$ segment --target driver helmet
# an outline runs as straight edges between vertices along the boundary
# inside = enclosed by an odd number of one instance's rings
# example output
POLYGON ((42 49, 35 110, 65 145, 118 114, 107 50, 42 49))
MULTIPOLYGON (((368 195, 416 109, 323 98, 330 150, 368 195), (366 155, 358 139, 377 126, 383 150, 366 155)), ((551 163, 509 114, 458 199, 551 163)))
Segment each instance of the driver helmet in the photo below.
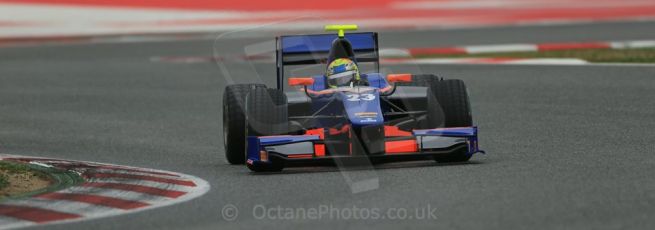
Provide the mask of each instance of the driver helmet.
POLYGON ((347 86, 351 83, 360 80, 360 76, 358 68, 355 62, 347 58, 338 58, 333 61, 328 65, 327 69, 326 74, 328 86, 331 88, 335 88, 343 86, 347 86))

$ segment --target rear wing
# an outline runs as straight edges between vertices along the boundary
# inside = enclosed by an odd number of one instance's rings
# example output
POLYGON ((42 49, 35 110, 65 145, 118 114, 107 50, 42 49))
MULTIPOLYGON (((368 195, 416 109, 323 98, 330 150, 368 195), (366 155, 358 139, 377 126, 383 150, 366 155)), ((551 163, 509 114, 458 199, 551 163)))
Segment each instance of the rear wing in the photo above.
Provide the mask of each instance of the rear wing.
MULTIPOLYGON (((276 38, 277 89, 283 89, 284 85, 284 67, 294 65, 306 65, 326 63, 333 40, 337 38, 337 34, 318 34, 314 35, 305 35, 281 36, 276 38)), ((345 38, 351 43, 357 63, 374 63, 376 72, 379 72, 378 34, 374 32, 365 32, 363 33, 351 33, 345 34, 345 38)))

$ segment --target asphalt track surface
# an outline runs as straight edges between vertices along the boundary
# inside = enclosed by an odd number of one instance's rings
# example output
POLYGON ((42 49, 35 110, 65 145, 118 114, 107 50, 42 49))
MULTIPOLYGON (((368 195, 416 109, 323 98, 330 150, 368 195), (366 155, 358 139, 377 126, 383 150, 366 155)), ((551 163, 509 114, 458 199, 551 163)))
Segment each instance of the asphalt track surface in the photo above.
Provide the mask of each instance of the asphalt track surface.
MULTIPOLYGON (((365 227, 380 229, 418 228, 443 229, 646 229, 655 225, 655 157, 653 151, 655 136, 655 67, 589 66, 399 65, 388 67, 395 72, 418 71, 463 79, 468 84, 476 123, 480 126, 481 147, 489 154, 476 156, 467 164, 437 164, 433 162, 414 162, 379 165, 375 171, 351 170, 344 173, 332 167, 290 169, 280 174, 253 175, 243 166, 228 165, 224 158, 221 127, 221 99, 225 76, 214 63, 178 64, 151 62, 149 57, 168 55, 211 55, 213 41, 70 45, 0 49, 0 151, 4 153, 86 160, 175 171, 198 176, 208 181, 213 187, 206 195, 183 204, 126 215, 47 227, 51 229, 194 229, 267 228, 360 229, 365 227), (340 209, 350 207, 387 209, 392 208, 423 208, 429 206, 436 209, 437 220, 342 220, 325 218, 321 220, 257 220, 251 212, 255 206, 294 208, 311 208, 329 204, 340 209), (356 178, 379 178, 379 188, 368 192, 353 194, 343 174, 356 178), (229 203, 240 210, 237 220, 228 222, 221 217, 221 209, 229 203)), ((381 34, 382 46, 413 47, 426 45, 475 44, 585 40, 653 39, 653 22, 611 23, 580 26, 527 27, 385 33, 381 34)), ((239 82, 253 81, 251 65, 230 65, 230 75, 239 82)), ((223 39, 218 44, 218 50, 228 50, 252 43, 250 39, 223 39)), ((258 64, 253 67, 260 72, 271 65, 258 64)))

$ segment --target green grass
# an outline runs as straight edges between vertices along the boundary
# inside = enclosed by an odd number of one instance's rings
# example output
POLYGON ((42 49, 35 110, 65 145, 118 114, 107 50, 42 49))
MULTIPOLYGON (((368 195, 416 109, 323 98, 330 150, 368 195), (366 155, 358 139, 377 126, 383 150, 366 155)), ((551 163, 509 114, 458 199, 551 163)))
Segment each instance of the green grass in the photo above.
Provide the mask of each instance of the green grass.
POLYGON ((596 63, 655 63, 655 48, 640 48, 638 49, 579 49, 555 51, 533 52, 518 52, 496 53, 443 55, 421 55, 415 57, 417 58, 432 58, 436 57, 447 58, 576 58, 596 63))
POLYGON ((48 175, 44 173, 34 170, 31 168, 26 164, 19 163, 6 161, 0 161, 0 170, 4 172, 4 173, 0 173, 0 189, 4 188, 4 187, 8 186, 8 183, 7 178, 5 174, 11 174, 30 173, 35 176, 37 176, 43 179, 49 179, 48 175))
POLYGON ((25 165, 12 163, 4 161, 0 161, 0 189, 2 189, 8 186, 9 184, 7 176, 7 174, 22 173, 23 173, 29 170, 25 165))
POLYGON ((9 184, 8 180, 6 176, 2 174, 0 174, 0 190, 1 190, 8 186, 9 184))
POLYGON ((27 172, 32 170, 26 165, 13 162, 4 161, 0 161, 0 170, 4 170, 8 172, 9 173, 22 173, 27 172))

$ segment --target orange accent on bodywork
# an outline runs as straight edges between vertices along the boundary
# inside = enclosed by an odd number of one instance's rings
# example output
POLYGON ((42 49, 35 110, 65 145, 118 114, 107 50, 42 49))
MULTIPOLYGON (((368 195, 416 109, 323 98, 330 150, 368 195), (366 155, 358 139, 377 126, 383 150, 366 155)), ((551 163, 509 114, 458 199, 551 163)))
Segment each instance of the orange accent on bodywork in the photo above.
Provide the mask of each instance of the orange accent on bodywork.
POLYGON ((385 137, 404 136, 412 136, 412 133, 407 131, 403 131, 398 128, 399 127, 393 126, 384 126, 385 137))
POLYGON ((323 140, 325 137, 325 133, 323 128, 316 128, 318 129, 313 129, 307 130, 305 134, 308 135, 318 135, 321 140, 323 140))
MULTIPOLYGON (((321 140, 324 140, 325 136, 325 132, 324 128, 318 128, 314 129, 306 130, 305 135, 318 135, 321 140)), ((314 152, 315 156, 320 157, 325 156, 325 145, 323 144, 314 144, 314 152)))
POLYGON ((418 145, 416 140, 401 140, 399 141, 389 141, 385 143, 385 147, 387 154, 406 153, 413 152, 417 152, 418 150, 418 145))
POLYGON ((266 151, 262 150, 261 152, 260 150, 260 160, 263 161, 268 161, 268 153, 266 151))
POLYGON ((288 84, 291 86, 304 86, 313 85, 314 83, 314 79, 312 78, 289 78, 288 80, 288 84))
POLYGON ((396 82, 411 82, 412 80, 411 74, 389 74, 387 77, 387 81, 395 83, 396 82))
POLYGON ((321 157, 325 156, 325 145, 323 144, 315 144, 314 147, 315 154, 317 157, 321 157))
POLYGON ((352 136, 352 132, 348 132, 348 135, 351 141, 350 140, 349 147, 349 155, 352 155, 353 153, 353 149, 352 136))
POLYGON ((329 128, 329 134, 332 135, 336 135, 346 133, 349 131, 350 127, 351 126, 345 125, 340 128, 342 129, 329 128))

